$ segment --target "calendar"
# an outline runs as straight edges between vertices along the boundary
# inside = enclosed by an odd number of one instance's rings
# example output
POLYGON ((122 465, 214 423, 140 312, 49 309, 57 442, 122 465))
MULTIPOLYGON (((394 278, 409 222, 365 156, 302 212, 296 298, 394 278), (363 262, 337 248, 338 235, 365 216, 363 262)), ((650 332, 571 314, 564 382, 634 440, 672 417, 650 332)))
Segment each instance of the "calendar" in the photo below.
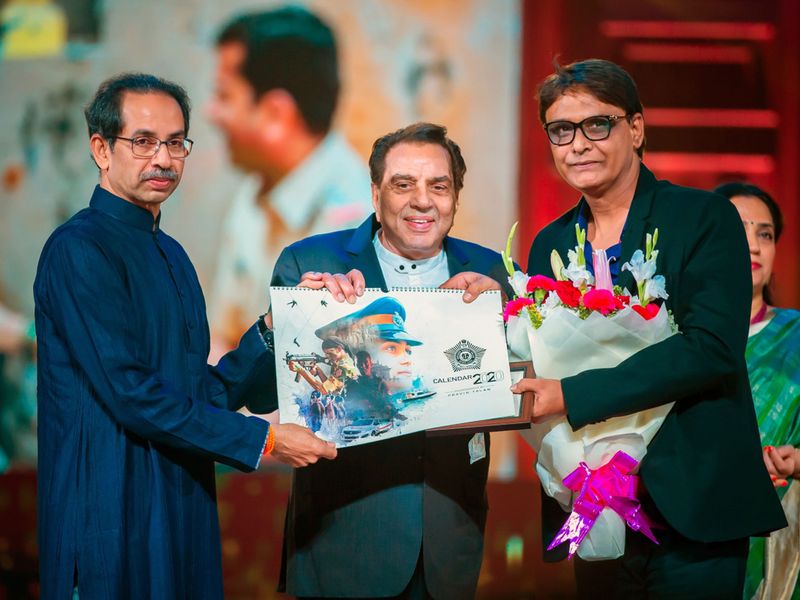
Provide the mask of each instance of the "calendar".
POLYGON ((373 442, 420 431, 464 423, 512 416, 519 413, 519 401, 513 398, 499 291, 483 292, 472 303, 464 303, 461 290, 422 288, 369 289, 353 304, 337 302, 328 291, 274 286, 271 291, 281 421, 307 426, 320 437, 342 447, 373 442))

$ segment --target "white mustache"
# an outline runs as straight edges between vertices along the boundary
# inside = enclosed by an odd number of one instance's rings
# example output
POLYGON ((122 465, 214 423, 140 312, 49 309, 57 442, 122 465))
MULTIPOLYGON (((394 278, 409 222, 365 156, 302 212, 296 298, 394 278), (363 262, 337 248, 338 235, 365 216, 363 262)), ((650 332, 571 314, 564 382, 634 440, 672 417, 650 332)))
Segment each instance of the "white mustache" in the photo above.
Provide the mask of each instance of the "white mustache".
POLYGON ((151 179, 168 179, 172 181, 177 180, 177 173, 173 171, 169 170, 161 169, 153 169, 155 170, 148 171, 144 173, 140 176, 140 181, 145 181, 151 179))

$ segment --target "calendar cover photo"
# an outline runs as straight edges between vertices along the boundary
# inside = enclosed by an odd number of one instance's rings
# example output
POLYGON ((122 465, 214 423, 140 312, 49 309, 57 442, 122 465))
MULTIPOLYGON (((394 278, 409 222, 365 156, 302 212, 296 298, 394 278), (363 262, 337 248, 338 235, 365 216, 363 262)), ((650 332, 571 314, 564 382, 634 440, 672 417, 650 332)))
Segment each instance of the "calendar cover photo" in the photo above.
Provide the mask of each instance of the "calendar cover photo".
POLYGON ((393 289, 389 293, 369 288, 355 304, 339 303, 325 290, 315 291, 302 288, 273 287, 270 291, 274 323, 280 415, 281 423, 291 422, 307 426, 320 437, 340 447, 366 443, 448 425, 507 417, 520 411, 510 392, 511 383, 499 292, 485 292, 470 304, 463 303, 461 291, 434 289, 393 289))

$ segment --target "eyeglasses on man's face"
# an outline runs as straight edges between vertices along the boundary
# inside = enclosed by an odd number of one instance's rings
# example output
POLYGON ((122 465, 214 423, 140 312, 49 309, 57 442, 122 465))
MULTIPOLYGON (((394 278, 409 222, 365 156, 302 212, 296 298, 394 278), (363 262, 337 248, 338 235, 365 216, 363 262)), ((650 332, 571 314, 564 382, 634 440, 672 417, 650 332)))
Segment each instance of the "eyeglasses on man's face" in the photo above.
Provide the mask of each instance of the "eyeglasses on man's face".
POLYGON ((577 129, 580 129, 586 138, 591 141, 600 141, 606 139, 610 136, 611 130, 618 120, 623 119, 627 119, 628 115, 600 115, 588 117, 577 123, 563 120, 552 121, 544 124, 544 128, 552 145, 562 146, 567 145, 572 143, 575 137, 577 129))
POLYGON ((174 158, 184 158, 189 155, 193 146, 193 141, 187 138, 174 138, 166 140, 161 140, 152 136, 139 136, 130 138, 119 136, 115 136, 112 138, 130 142, 132 152, 135 156, 145 158, 150 158, 157 154, 162 144, 165 145, 170 156, 174 158))

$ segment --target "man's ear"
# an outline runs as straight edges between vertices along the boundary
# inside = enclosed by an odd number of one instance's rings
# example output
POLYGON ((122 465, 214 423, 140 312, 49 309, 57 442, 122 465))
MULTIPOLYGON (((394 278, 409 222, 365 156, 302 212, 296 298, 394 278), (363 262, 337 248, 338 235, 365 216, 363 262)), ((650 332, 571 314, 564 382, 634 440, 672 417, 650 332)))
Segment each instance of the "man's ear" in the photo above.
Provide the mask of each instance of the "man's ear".
POLYGON ((264 93, 257 101, 257 110, 259 114, 259 131, 265 138, 280 142, 291 128, 296 120, 302 116, 293 96, 284 89, 273 89, 264 93))
POLYGON ((379 196, 380 192, 378 186, 372 182, 371 186, 372 200, 373 209, 376 215, 377 220, 380 224, 381 219, 380 210, 379 196))
POLYGON ((630 124, 634 147, 637 151, 641 147, 645 139, 645 126, 643 116, 641 113, 636 113, 631 117, 630 124))
POLYGON ((96 133, 90 137, 90 150, 93 160, 101 171, 107 170, 110 162, 110 153, 112 152, 109 141, 96 133))

